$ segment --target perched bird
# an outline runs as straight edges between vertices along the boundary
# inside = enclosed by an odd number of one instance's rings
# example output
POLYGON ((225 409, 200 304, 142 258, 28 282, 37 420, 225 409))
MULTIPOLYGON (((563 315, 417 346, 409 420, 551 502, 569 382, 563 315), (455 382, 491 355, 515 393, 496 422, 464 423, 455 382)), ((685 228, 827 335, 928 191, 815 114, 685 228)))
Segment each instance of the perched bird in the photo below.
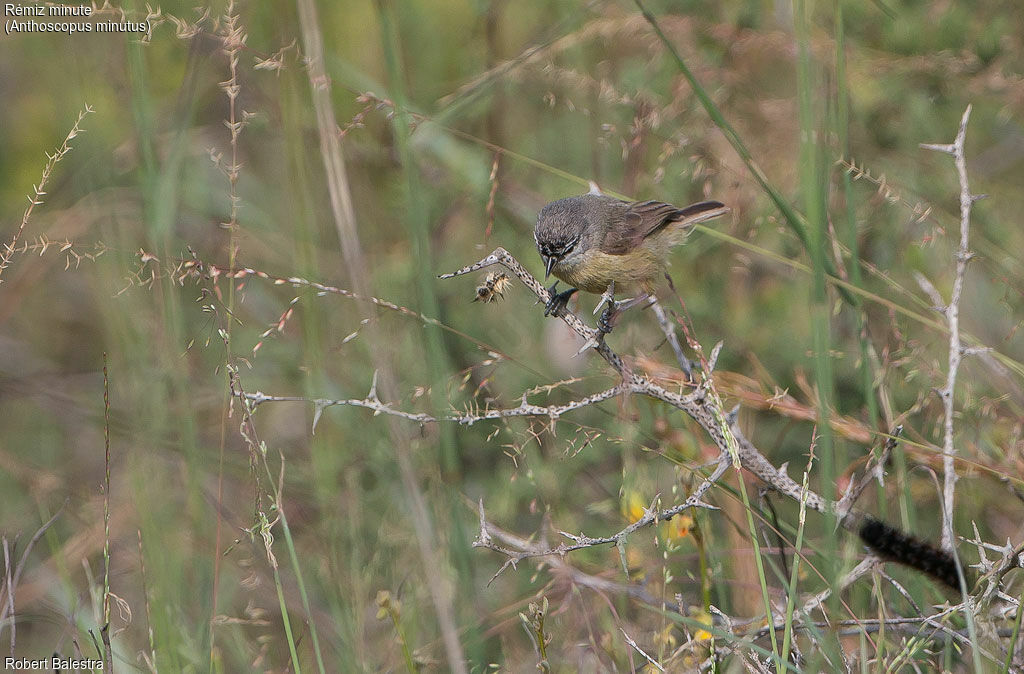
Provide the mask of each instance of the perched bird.
POLYGON ((545 313, 557 314, 577 290, 603 295, 609 305, 602 318, 602 328, 610 328, 610 318, 619 311, 647 299, 653 292, 656 281, 665 271, 672 248, 683 242, 694 225, 725 214, 730 210, 718 201, 705 201, 681 208, 659 201, 628 202, 598 193, 591 193, 561 199, 548 204, 540 211, 534 233, 536 244, 545 266, 545 279, 552 274, 574 287, 556 295, 557 282, 549 289, 552 296, 545 313), (641 293, 637 297, 618 304, 612 299, 616 290, 641 293))

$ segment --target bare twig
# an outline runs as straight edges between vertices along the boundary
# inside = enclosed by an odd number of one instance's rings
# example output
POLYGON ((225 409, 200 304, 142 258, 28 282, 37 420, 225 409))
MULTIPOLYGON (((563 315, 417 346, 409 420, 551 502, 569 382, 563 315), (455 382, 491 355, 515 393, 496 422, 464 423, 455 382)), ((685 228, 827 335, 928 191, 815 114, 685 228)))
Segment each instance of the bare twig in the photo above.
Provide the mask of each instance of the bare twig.
POLYGON ((952 517, 955 486, 958 477, 955 471, 955 449, 953 443, 954 391, 958 370, 965 350, 961 343, 959 328, 959 307, 964 285, 967 264, 974 255, 968 250, 971 208, 974 202, 981 199, 984 195, 972 195, 969 189, 964 146, 967 126, 972 109, 969 104, 964 113, 954 143, 949 145, 921 144, 922 148, 950 154, 954 157, 960 188, 960 237, 958 249, 955 254, 956 270, 950 301, 942 310, 947 320, 949 331, 949 347, 947 376, 945 385, 939 392, 943 402, 944 418, 943 461, 944 476, 942 525, 942 546, 948 550, 953 550, 954 540, 952 517))
POLYGON ((971 541, 979 548, 979 562, 978 566, 983 574, 979 580, 984 586, 978 597, 979 604, 985 604, 995 596, 1002 585, 1002 579, 1010 571, 1017 568, 1024 568, 1024 545, 1013 546, 1008 538, 1005 545, 995 545, 981 541, 977 531, 975 531, 975 540, 971 541), (1000 557, 996 562, 988 560, 985 550, 999 553, 1000 557))
POLYGON ((692 370, 693 364, 686 356, 683 351, 676 332, 675 327, 670 320, 668 315, 663 306, 656 299, 651 305, 660 326, 673 352, 680 367, 685 374, 689 376, 692 370))
MULTIPOLYGON (((969 636, 962 631, 953 629, 942 621, 950 615, 962 609, 962 605, 948 606, 935 615, 910 618, 893 618, 878 620, 860 617, 852 620, 832 621, 826 620, 823 624, 799 620, 824 604, 832 592, 831 588, 826 588, 808 599, 799 610, 794 611, 793 620, 795 625, 800 624, 804 630, 812 626, 834 629, 843 626, 853 626, 859 628, 854 632, 858 634, 868 631, 875 631, 882 626, 918 626, 917 633, 922 625, 930 626, 934 631, 947 634, 965 646, 970 646, 972 642, 969 636)), ((836 590, 841 592, 869 572, 881 561, 877 556, 868 555, 837 582, 836 590)), ((767 636, 768 631, 767 626, 760 628, 750 636, 755 637, 767 636)), ((887 578, 901 594, 907 595, 906 591, 891 579, 887 578)), ((992 654, 985 652, 986 657, 992 658, 992 654)), ((779 627, 784 623, 777 621, 776 626, 779 627)))
POLYGON ((662 672, 666 671, 664 667, 637 645, 635 641, 620 627, 620 631, 623 635, 627 643, 648 661, 653 667, 662 672))
POLYGON ((660 511, 654 508, 645 509, 643 516, 615 534, 605 537, 593 537, 582 534, 577 535, 562 531, 558 533, 571 542, 564 541, 554 547, 539 547, 531 545, 519 545, 517 551, 494 542, 489 533, 490 524, 485 519, 482 500, 479 505, 480 511, 480 532, 472 547, 481 547, 493 550, 506 556, 507 560, 491 578, 491 582, 510 566, 515 567, 522 559, 555 556, 560 558, 573 551, 590 547, 612 544, 618 545, 634 532, 655 523, 669 520, 687 509, 699 507, 711 509, 717 509, 702 500, 703 495, 719 480, 729 465, 728 454, 721 453, 716 468, 691 494, 684 502, 660 511))
MULTIPOLYGON (((623 394, 641 394, 660 400, 685 412, 706 430, 721 450, 732 454, 729 440, 733 439, 740 465, 781 493, 797 500, 802 498, 802 487, 769 462, 743 434, 736 422, 735 415, 724 411, 716 396, 710 394, 710 382, 707 378, 692 392, 685 395, 668 390, 646 377, 630 370, 623 359, 606 344, 600 331, 587 325, 574 314, 562 308, 559 317, 586 342, 583 350, 592 348, 623 378, 620 384, 604 391, 563 405, 539 406, 523 401, 516 408, 475 410, 438 416, 399 410, 380 400, 374 388, 367 397, 360 399, 312 399, 290 396, 275 396, 262 393, 237 393, 255 405, 264 402, 305 401, 313 404, 321 411, 328 406, 341 405, 364 407, 377 413, 423 423, 438 421, 453 421, 468 425, 481 420, 525 416, 546 417, 553 420, 568 412, 623 394)), ((499 247, 478 262, 439 277, 445 279, 471 273, 499 263, 513 273, 545 304, 550 300, 550 292, 510 254, 499 247)), ((280 283, 290 283, 362 298, 374 304, 396 308, 392 304, 361 293, 354 293, 296 278, 274 280, 280 283)), ((812 491, 806 493, 806 506, 821 513, 835 506, 812 491)), ((600 544, 618 542, 616 537, 593 539, 582 535, 579 540, 593 540, 600 544)), ((850 529, 855 518, 852 513, 846 513, 842 523, 850 529)), ((236 274, 266 275, 253 270, 241 269, 236 274)), ((206 266, 206 272, 218 274, 223 270, 206 266)), ((413 312, 408 312, 424 320, 429 320, 413 312)), ((654 520, 641 520, 643 526, 654 520)), ((711 485, 702 486, 701 494, 711 485)), ((716 469, 715 480, 721 475, 716 469)))
MULTIPOLYGON (((491 523, 486 521, 482 501, 478 505, 480 516, 480 531, 479 540, 486 541, 487 545, 481 547, 491 547, 496 538, 503 550, 513 549, 518 552, 535 553, 527 556, 534 557, 552 569, 553 573, 567 576, 572 583, 598 592, 626 595, 658 609, 685 615, 678 607, 650 593, 644 583, 620 583, 598 575, 590 575, 569 564, 564 556, 552 553, 543 539, 536 542, 511 533, 491 523)), ((507 561, 502 570, 508 566, 515 566, 515 562, 507 561)))
POLYGON ((514 408, 471 410, 438 416, 422 413, 415 413, 399 410, 380 400, 374 389, 366 397, 362 399, 312 399, 300 396, 275 396, 257 392, 243 394, 246 399, 252 402, 254 407, 262 402, 310 402, 315 406, 314 427, 324 409, 333 406, 353 406, 373 410, 375 415, 386 414, 416 422, 425 423, 444 421, 455 422, 464 425, 472 425, 478 421, 526 416, 537 417, 548 417, 551 421, 555 421, 568 412, 613 398, 628 391, 622 384, 603 391, 562 405, 540 406, 528 403, 526 399, 528 392, 523 394, 520 405, 514 408))
POLYGON ((873 454, 868 460, 868 467, 858 480, 851 480, 850 487, 837 503, 837 511, 841 516, 850 511, 862 493, 872 481, 877 480, 880 485, 884 483, 884 477, 885 465, 896 446, 903 431, 903 425, 897 425, 886 438, 883 449, 876 459, 873 454))

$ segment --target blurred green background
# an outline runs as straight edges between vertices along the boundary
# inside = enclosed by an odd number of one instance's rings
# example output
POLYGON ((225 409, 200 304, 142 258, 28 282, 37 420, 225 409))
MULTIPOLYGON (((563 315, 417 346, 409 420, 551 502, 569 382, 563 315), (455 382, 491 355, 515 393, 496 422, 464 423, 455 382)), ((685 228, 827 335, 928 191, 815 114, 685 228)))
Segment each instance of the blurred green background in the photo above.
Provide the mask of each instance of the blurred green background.
MULTIPOLYGON (((675 253, 671 270, 678 296, 663 286, 662 301, 687 320, 706 353, 723 340, 720 387, 728 406, 741 401, 747 437, 800 481, 822 390, 831 413, 856 431, 835 430, 832 476, 811 475, 815 488, 840 487, 896 422, 906 427, 886 485, 860 504, 930 539, 939 535, 941 411, 948 339, 919 274, 949 298, 960 211, 953 161, 918 144, 951 142, 966 105, 973 105, 966 146, 972 191, 989 195, 974 208, 961 329, 993 352, 964 361, 956 395, 959 465, 957 532, 997 543, 1021 540, 1024 504, 1012 494, 1021 472, 1024 360, 1021 212, 1024 208, 1024 15, 1015 2, 883 2, 650 1, 650 12, 774 186, 800 212, 820 196, 825 255, 846 280, 870 293, 856 309, 828 289, 828 378, 814 354, 814 261, 730 145, 636 6, 625 0, 580 2, 482 0, 318 3, 318 19, 303 21, 290 3, 124 5, 130 19, 152 21, 152 35, 22 33, 0 41, 0 234, 10 243, 45 162, 87 105, 94 109, 53 173, 0 278, 0 523, 16 562, 39 526, 61 511, 27 560, 17 588, 14 654, 90 654, 103 622, 104 476, 103 353, 107 352, 110 408, 110 588, 131 612, 111 606, 111 642, 119 668, 195 671, 367 671, 448 670, 437 603, 447 603, 469 671, 534 671, 539 655, 518 614, 547 596, 548 659, 554 671, 623 671, 646 663, 623 639, 621 629, 677 672, 707 657, 705 642, 681 649, 693 631, 627 589, 635 587, 700 619, 708 602, 735 618, 764 616, 735 477, 713 490, 689 531, 639 531, 627 547, 628 579, 613 548, 579 551, 559 565, 527 560, 490 581, 505 559, 470 545, 480 529, 474 503, 483 498, 489 522, 517 535, 558 544, 558 530, 610 535, 659 495, 664 508, 683 499, 714 448, 680 413, 642 398, 612 401, 564 417, 553 434, 544 420, 421 426, 348 406, 318 410, 308 402, 264 403, 247 420, 229 385, 270 395, 363 399, 383 362, 394 407, 418 413, 516 405, 528 388, 564 382, 529 396, 536 404, 560 403, 615 384, 614 374, 594 354, 572 357, 579 345, 517 284, 496 304, 471 303, 480 275, 436 280, 502 245, 540 275, 531 232, 538 209, 552 199, 586 191, 589 179, 617 195, 683 204, 711 197, 733 209, 675 253), (339 240, 310 80, 308 39, 320 34, 329 86, 365 270, 356 282, 339 240), (209 264, 354 288, 427 316, 364 306, 347 296, 251 275, 210 278, 209 264), (238 138, 232 143, 227 81, 237 87, 238 138), (817 170, 802 173, 801 138, 809 139, 817 170), (261 517, 271 523, 276 573, 260 532, 261 517), (602 591, 573 579, 573 570, 613 584, 602 591), (380 590, 397 602, 378 617, 380 590), (809 72, 799 74, 800 45, 808 49, 809 72)), ((650 311, 625 316, 608 342, 642 367, 675 362, 650 311)), ((849 569, 863 549, 811 515, 805 540, 812 566, 849 569)), ((797 506, 754 491, 754 506, 793 540, 797 506)), ((762 546, 772 598, 782 597, 776 543, 766 526, 762 546)), ((920 603, 942 602, 942 592, 913 574, 892 568, 920 603)), ((847 594, 854 616, 878 614, 870 581, 847 594)), ((880 592, 893 612, 912 610, 884 583, 880 592)), ((827 586, 810 571, 798 580, 801 593, 827 586)), ((593 297, 575 306, 589 318, 593 297)))

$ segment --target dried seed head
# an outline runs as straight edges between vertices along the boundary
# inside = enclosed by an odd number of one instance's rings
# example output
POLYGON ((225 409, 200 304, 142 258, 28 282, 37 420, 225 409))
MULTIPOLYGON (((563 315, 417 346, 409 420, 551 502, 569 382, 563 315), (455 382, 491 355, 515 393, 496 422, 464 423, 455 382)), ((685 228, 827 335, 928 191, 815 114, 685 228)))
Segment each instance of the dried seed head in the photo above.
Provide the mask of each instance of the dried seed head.
POLYGON ((496 272, 490 272, 476 290, 476 296, 473 301, 481 301, 486 303, 495 301, 504 297, 504 293, 511 285, 511 281, 507 274, 496 272))

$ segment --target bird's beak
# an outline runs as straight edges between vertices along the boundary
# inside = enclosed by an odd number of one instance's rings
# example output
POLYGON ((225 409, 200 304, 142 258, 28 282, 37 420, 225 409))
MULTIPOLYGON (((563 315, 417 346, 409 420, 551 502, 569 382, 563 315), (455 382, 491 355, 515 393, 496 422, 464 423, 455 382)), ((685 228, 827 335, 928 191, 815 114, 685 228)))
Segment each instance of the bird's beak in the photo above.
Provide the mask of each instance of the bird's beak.
POLYGON ((550 276, 553 266, 557 263, 557 259, 553 256, 542 256, 545 263, 545 281, 550 276))

